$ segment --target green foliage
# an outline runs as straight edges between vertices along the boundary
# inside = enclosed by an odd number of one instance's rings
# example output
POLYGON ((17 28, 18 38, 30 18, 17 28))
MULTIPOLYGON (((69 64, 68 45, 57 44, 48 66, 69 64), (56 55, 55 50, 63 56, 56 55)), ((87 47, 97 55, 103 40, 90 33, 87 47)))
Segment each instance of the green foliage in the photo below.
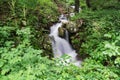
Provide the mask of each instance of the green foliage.
MULTIPOLYGON (((55 21, 57 19, 54 15, 58 15, 57 11, 56 3, 55 5, 54 0, 0 0, 0 14, 2 15, 2 19, 0 15, 0 71, 0 80, 119 80, 120 78, 120 30, 119 25, 120 27, 120 12, 118 9, 117 11, 113 9, 111 10, 92 11, 90 10, 82 10, 82 13, 79 14, 72 18, 74 19, 72 20, 81 18, 83 19, 85 23, 84 25, 80 27, 80 32, 76 34, 78 35, 72 37, 72 41, 77 47, 76 49, 78 50, 80 55, 83 57, 84 55, 88 55, 86 59, 83 61, 82 66, 81 68, 71 65, 73 64, 66 63, 66 61, 64 61, 70 57, 66 56, 63 56, 62 59, 53 59, 51 60, 47 57, 42 57, 42 55, 48 54, 41 49, 45 35, 48 33, 45 29, 48 24, 55 21), (9 15, 7 14, 10 13, 9 15)), ((103 0, 101 1, 97 1, 95 0, 90 3, 96 2, 94 3, 97 3, 91 6, 97 8, 101 9, 105 8, 110 5, 114 5, 113 2, 114 1, 110 0, 110 2, 106 3, 101 7, 100 5, 103 4, 103 0)), ((85 1, 81 0, 81 6, 85 7, 85 1)), ((74 4, 73 0, 69 0, 68 3, 70 4, 74 4)), ((116 1, 114 3, 117 4, 116 1)), ((64 1, 66 0, 61 0, 64 1)))
POLYGON ((39 0, 4 0, 6 1, 2 0, 1 1, 0 5, 1 4, 2 5, 1 14, 8 14, 9 12, 9 16, 8 20, 13 22, 11 25, 15 25, 16 26, 21 24, 23 19, 24 20, 27 22, 27 25, 33 25, 37 27, 42 26, 43 26, 44 23, 44 27, 46 27, 48 23, 53 22, 57 20, 57 17, 56 17, 58 14, 56 4, 53 4, 55 3, 51 0, 41 0, 43 1, 39 0), (4 7, 5 9, 7 5, 8 6, 6 10, 6 13, 4 13, 4 7), (39 22, 39 26, 38 24, 39 22))
MULTIPOLYGON (((14 79, 17 80, 18 77, 22 74, 23 74, 24 70, 27 70, 30 66, 34 66, 33 63, 36 64, 40 61, 37 60, 40 60, 40 53, 43 51, 39 50, 35 50, 30 44, 30 39, 31 35, 30 28, 23 28, 25 29, 17 30, 16 31, 16 32, 19 38, 20 36, 21 40, 20 44, 17 45, 19 46, 15 46, 15 42, 11 40, 10 40, 5 41, 4 39, 4 44, 3 44, 1 48, 0 46, 0 77, 1 77, 0 79, 5 79, 5 80, 9 79, 10 80, 14 79), (16 77, 13 76, 16 74, 16 77)), ((11 30, 12 30, 14 29, 9 27, 3 26, 5 27, 1 27, 0 32, 5 32, 0 35, 4 37, 1 38, 6 38, 6 36, 9 40, 11 36, 9 35, 11 30)), ((21 77, 19 80, 20 80, 23 78, 21 77)), ((26 78, 26 79, 30 79, 28 78, 30 77, 26 78)), ((25 79, 24 77, 23 80, 25 79)), ((26 75, 26 72, 25 73, 26 75)))
POLYGON ((120 2, 117 0, 100 0, 102 1, 94 0, 90 0, 91 8, 94 9, 100 10, 101 9, 119 9, 120 7, 119 6, 120 2))
MULTIPOLYGON (((34 36, 32 35, 31 34, 31 29, 28 25, 26 28, 18 29, 16 31, 16 37, 18 37, 21 39, 19 44, 16 46, 15 47, 15 42, 12 40, 8 40, 4 42, 3 46, 0 47, 0 79, 3 80, 38 80, 45 80, 43 79, 52 80, 68 80, 89 80, 94 79, 111 80, 109 79, 117 80, 117 79, 119 80, 119 76, 115 73, 119 73, 119 69, 117 72, 116 69, 113 71, 111 71, 108 67, 104 67, 100 62, 93 59, 86 59, 82 65, 82 67, 81 68, 71 65, 67 65, 66 67, 63 63, 65 62, 60 60, 62 59, 49 60, 47 57, 41 57, 42 50, 37 50, 32 47, 30 38, 34 36)), ((6 36, 1 38, 5 38, 7 37, 8 39, 12 36, 8 35, 4 35, 12 33, 9 31, 14 30, 12 27, 8 29, 7 25, 6 27, 4 26, 5 27, 1 27, 0 32, 6 32, 1 35, 2 36, 6 36)), ((63 56, 63 60, 68 58, 67 56, 63 56)))
MULTIPOLYGON (((0 19, 1 19, 1 16, 6 16, 2 18, 4 19, 3 20, 0 20, 0 26, 5 26, 3 25, 10 26, 15 26, 17 30, 17 28, 22 28, 28 26, 30 26, 32 30, 32 34, 36 37, 32 37, 32 44, 35 48, 39 49, 44 47, 43 46, 39 46, 43 44, 43 41, 45 37, 46 33, 49 33, 47 32, 49 31, 44 29, 49 29, 49 28, 53 22, 56 22, 58 18, 57 19, 58 14, 59 14, 57 10, 57 6, 54 2, 53 0, 1 0, 0 6, 1 6, 0 16, 1 14, 0 19), (4 8, 6 8, 7 6, 6 12, 4 12, 4 8)), ((11 35, 9 36, 14 36, 14 40, 15 38, 17 45, 20 41, 21 39, 20 37, 16 37, 13 35, 16 35, 15 31, 13 30, 11 35)))
MULTIPOLYGON (((67 4, 65 5, 71 6, 75 6, 75 0, 62 0, 67 4)), ((80 7, 82 8, 86 8, 86 0, 80 0, 80 7)))
MULTIPOLYGON (((93 10, 97 10, 106 9, 120 9, 119 4, 120 6, 120 1, 118 0, 99 0, 101 1, 97 0, 89 0, 90 4, 90 8, 93 10)), ((80 6, 82 9, 86 9, 87 8, 86 1, 87 0, 80 0, 80 6)), ((69 6, 74 5, 75 5, 75 0, 63 0, 65 3, 66 1, 69 6)))
MULTIPOLYGON (((119 63, 120 55, 120 27, 119 29, 120 24, 119 23, 120 17, 119 15, 120 11, 113 10, 109 10, 93 11, 89 10, 85 11, 85 10, 81 13, 79 14, 74 17, 73 20, 76 19, 82 18, 85 22, 86 23, 82 26, 81 27, 79 34, 76 35, 81 38, 78 39, 77 37, 76 39, 72 41, 74 44, 78 44, 79 42, 83 42, 78 45, 80 48, 79 47, 79 52, 81 56, 88 55, 90 59, 94 60, 100 63, 101 65, 106 66, 113 69, 110 70, 114 72, 115 68, 116 70, 120 68, 120 61, 119 63)), ((118 72, 115 71, 117 75, 120 75, 119 72, 120 70, 118 70, 118 72)), ((86 63, 89 65, 90 62, 86 63)), ((94 68, 94 65, 93 66, 94 68)))

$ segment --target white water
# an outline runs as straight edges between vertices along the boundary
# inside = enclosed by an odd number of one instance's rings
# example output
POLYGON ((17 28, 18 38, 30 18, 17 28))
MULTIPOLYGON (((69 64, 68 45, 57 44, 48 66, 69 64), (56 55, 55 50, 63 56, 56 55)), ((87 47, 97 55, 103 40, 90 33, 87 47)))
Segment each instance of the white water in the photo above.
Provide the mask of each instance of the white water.
MULTIPOLYGON (((74 14, 76 13, 72 12, 68 15, 70 15, 70 17, 74 17, 76 15, 74 14)), ((75 6, 70 6, 70 8, 73 8, 71 9, 75 10, 75 6)), ((79 7, 79 13, 80 13, 82 9, 79 7)))
MULTIPOLYGON (((75 9, 75 6, 69 6, 73 9, 75 9)), ((80 13, 82 9, 80 8, 82 7, 79 7, 79 11, 80 13)))
POLYGON ((69 60, 71 63, 71 60, 73 64, 77 66, 81 66, 80 63, 81 65, 81 61, 78 61, 76 58, 77 54, 74 49, 73 50, 69 42, 69 37, 67 29, 65 33, 65 38, 62 38, 58 36, 59 32, 58 34, 58 28, 63 26, 61 25, 64 23, 65 23, 69 22, 65 16, 63 15, 61 15, 59 19, 61 22, 59 23, 54 24, 50 29, 50 33, 49 36, 51 40, 52 44, 52 47, 54 55, 55 58, 59 58, 63 55, 66 54, 70 56, 72 58, 69 60))

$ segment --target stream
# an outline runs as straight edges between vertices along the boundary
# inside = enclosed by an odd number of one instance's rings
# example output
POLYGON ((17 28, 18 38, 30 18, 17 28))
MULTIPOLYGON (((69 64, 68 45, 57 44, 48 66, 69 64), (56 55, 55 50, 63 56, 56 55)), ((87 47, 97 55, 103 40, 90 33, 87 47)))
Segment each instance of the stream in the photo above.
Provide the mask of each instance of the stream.
POLYGON ((69 41, 69 34, 68 30, 64 28, 64 34, 65 32, 64 36, 66 37, 60 37, 59 34, 60 34, 59 29, 63 27, 63 24, 70 22, 69 21, 65 15, 63 13, 61 16, 60 14, 59 21, 59 22, 54 24, 54 25, 50 27, 50 32, 49 36, 52 44, 52 48, 54 56, 54 58, 61 58, 61 55, 62 57, 65 53, 66 54, 71 57, 70 58, 68 61, 70 61, 68 62, 74 64, 75 66, 79 66, 80 68, 81 64, 82 61, 77 59, 77 53, 76 52, 72 47, 69 41))

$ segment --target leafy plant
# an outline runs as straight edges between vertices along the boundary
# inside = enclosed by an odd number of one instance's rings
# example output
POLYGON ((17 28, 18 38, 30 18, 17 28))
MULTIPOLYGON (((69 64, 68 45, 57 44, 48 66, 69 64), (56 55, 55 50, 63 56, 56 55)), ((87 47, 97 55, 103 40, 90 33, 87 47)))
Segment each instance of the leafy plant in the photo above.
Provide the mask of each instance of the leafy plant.
MULTIPOLYGON (((45 51, 45 49, 43 53, 42 47, 44 46, 42 44, 43 40, 48 40, 43 38, 50 32, 46 30, 46 28, 48 29, 49 24, 57 20, 57 16, 56 18, 55 15, 58 15, 57 10, 56 4, 54 2, 56 0, 1 0, 0 3, 0 14, 5 17, 2 20, 0 15, 0 17, 1 21, 0 22, 0 79, 3 80, 119 80, 120 78, 120 43, 120 27, 119 29, 120 23, 120 11, 118 10, 113 9, 109 10, 101 10, 107 6, 106 4, 110 5, 114 5, 112 0, 111 0, 107 3, 102 4, 104 1, 92 1, 97 3, 91 6, 94 7, 101 9, 100 11, 93 11, 88 9, 82 10, 82 12, 71 19, 74 20, 82 18, 84 21, 84 25, 81 26, 79 31, 76 35, 72 36, 72 42, 76 48, 79 54, 83 57, 85 56, 85 58, 82 63, 82 67, 77 67, 68 63, 67 62, 68 56, 63 56, 62 58, 58 59, 50 59, 46 56, 44 55, 49 54, 53 54, 49 51, 45 51), (4 14, 5 12, 10 13, 12 14, 4 14), (103 4, 102 8, 100 5, 103 4)), ((69 4, 73 4, 73 0, 69 0, 69 4)), ((85 6, 85 5, 84 1, 82 1, 81 5, 85 6)), ((115 2, 114 3, 118 5, 115 0, 115 2)), ((64 1, 65 3, 65 0, 61 0, 64 1)), ((60 0, 59 3, 61 2, 60 0)))

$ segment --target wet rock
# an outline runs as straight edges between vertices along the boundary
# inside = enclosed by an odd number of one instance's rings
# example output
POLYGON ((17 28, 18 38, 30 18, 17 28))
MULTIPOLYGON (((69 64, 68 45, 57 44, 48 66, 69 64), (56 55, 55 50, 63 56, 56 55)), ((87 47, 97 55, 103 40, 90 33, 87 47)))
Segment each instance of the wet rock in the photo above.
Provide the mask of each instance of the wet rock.
POLYGON ((52 49, 51 48, 51 44, 50 39, 47 33, 45 36, 44 34, 44 38, 42 44, 43 44, 43 48, 46 50, 51 51, 52 49))
POLYGON ((70 13, 69 15, 70 17, 74 17, 75 15, 74 11, 73 13, 70 13))
MULTIPOLYGON (((69 8, 69 12, 72 13, 75 11, 75 6, 70 6, 69 8)), ((79 6, 79 12, 82 10, 79 6)))
POLYGON ((79 30, 78 29, 75 22, 73 22, 69 21, 69 22, 66 26, 67 30, 71 33, 75 33, 79 30))
POLYGON ((62 36, 64 33, 65 29, 66 29, 71 33, 77 33, 80 29, 83 24, 84 24, 84 20, 83 19, 79 19, 75 21, 73 21, 63 22, 62 26, 59 30, 62 36))
POLYGON ((64 37, 65 33, 65 28, 61 27, 59 27, 58 30, 58 36, 64 38, 65 36, 64 37))
POLYGON ((71 21, 70 21, 66 23, 63 23, 62 27, 66 29, 71 33, 76 33, 79 29, 76 23, 71 21))

